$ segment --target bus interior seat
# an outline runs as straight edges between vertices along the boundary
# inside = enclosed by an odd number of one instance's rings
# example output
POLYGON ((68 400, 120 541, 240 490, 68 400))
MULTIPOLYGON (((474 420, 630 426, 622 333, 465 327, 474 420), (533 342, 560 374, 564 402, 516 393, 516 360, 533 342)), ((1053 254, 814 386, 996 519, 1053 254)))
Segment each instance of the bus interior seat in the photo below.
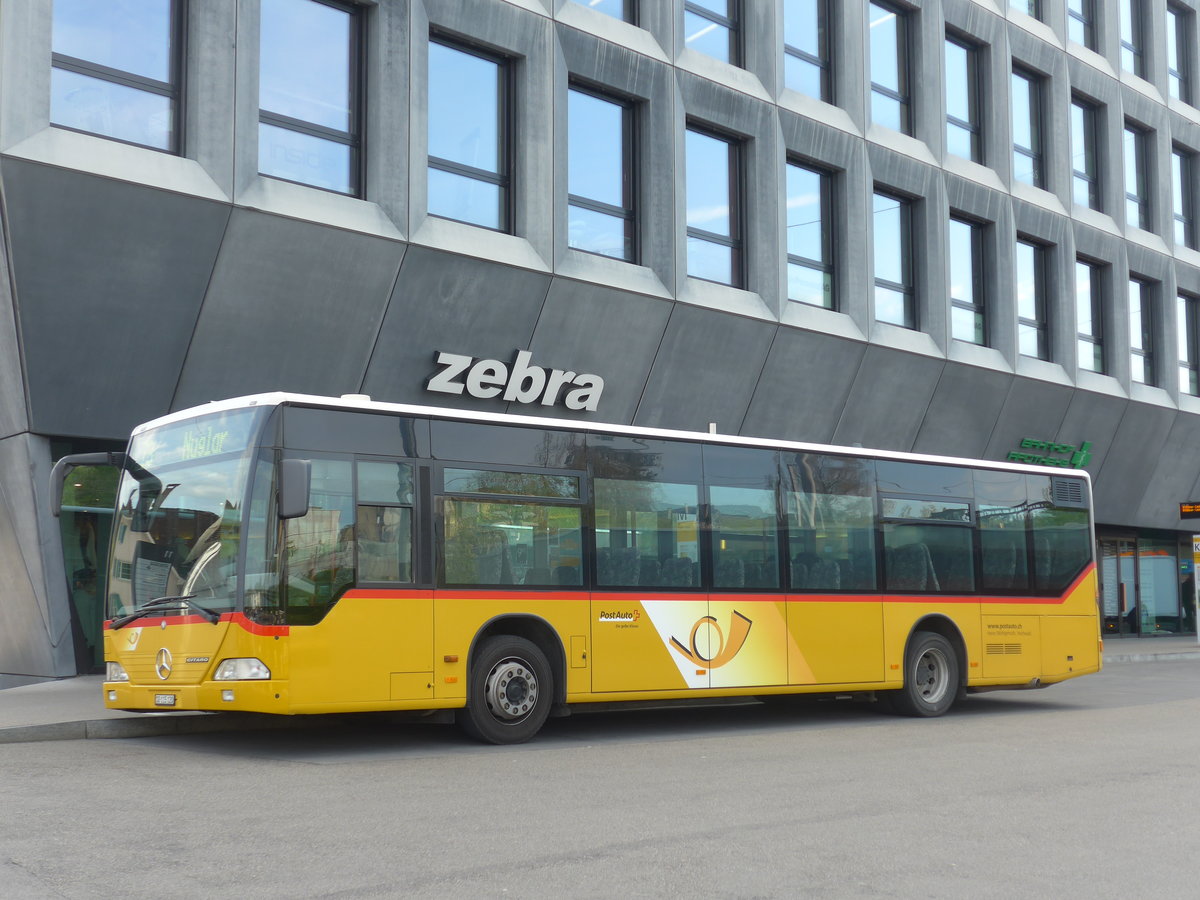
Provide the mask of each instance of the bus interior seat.
POLYGON ((807 588, 807 574, 808 570, 806 565, 801 558, 801 554, 796 554, 793 558, 790 565, 791 575, 791 588, 795 590, 801 590, 807 588))
POLYGON ((551 582, 551 573, 549 567, 530 567, 526 572, 523 581, 524 585, 549 585, 551 582))
POLYGON ((745 569, 741 560, 735 558, 719 560, 716 571, 716 586, 723 588, 738 588, 745 586, 745 569))
POLYGON ((501 531, 489 529, 481 533, 478 553, 476 560, 477 584, 513 584, 513 578, 506 537, 501 531))
POLYGON ((575 566, 560 565, 554 569, 554 576, 555 584, 562 586, 577 586, 581 584, 579 572, 579 568, 575 566))
POLYGON ((935 591, 940 589, 928 546, 924 543, 913 543, 891 550, 888 554, 889 571, 888 576, 888 586, 890 590, 935 591))
POLYGON ((639 579, 638 581, 639 585, 656 586, 661 583, 661 566, 659 562, 652 558, 643 557, 640 561, 639 579))
POLYGON ((837 563, 830 559, 820 559, 809 568, 808 577, 808 585, 809 589, 826 590, 838 590, 841 586, 841 571, 837 563))
POLYGON ((662 563, 663 583, 672 586, 691 586, 695 585, 694 574, 694 565, 691 560, 683 557, 673 557, 666 560, 662 563))

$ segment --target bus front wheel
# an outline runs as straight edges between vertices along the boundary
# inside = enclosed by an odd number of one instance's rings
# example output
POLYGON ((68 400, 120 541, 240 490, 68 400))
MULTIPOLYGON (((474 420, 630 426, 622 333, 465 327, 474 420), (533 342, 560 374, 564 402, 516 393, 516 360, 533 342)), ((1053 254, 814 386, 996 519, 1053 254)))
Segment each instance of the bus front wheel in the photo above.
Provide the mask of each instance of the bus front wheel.
POLYGON ((949 709, 957 697, 960 680, 958 658, 950 642, 942 635, 932 632, 917 632, 913 637, 906 655, 903 686, 900 690, 887 692, 891 708, 898 714, 919 717, 940 716, 949 709))
POLYGON ((488 638, 478 650, 470 672, 466 707, 456 716, 460 727, 469 735, 484 742, 496 744, 513 744, 528 741, 540 730, 549 713, 553 698, 553 680, 549 663, 545 655, 537 645, 525 638, 505 635, 488 638))

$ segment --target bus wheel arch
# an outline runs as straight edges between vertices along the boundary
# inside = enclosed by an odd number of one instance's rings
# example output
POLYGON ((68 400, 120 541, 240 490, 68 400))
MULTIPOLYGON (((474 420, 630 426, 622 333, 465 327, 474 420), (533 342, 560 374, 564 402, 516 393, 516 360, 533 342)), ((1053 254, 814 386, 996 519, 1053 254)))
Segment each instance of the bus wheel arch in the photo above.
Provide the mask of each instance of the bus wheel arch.
POLYGON ((932 717, 942 715, 964 694, 966 681, 967 661, 965 642, 957 626, 945 616, 931 615, 921 619, 913 627, 906 642, 903 667, 904 683, 900 690, 887 692, 886 702, 893 712, 914 717, 932 717))
POLYGON ((565 655, 555 632, 544 620, 529 616, 505 616, 491 620, 475 635, 468 657, 467 703, 457 714, 458 724, 471 736, 484 742, 500 744, 521 743, 533 737, 565 694, 565 655))

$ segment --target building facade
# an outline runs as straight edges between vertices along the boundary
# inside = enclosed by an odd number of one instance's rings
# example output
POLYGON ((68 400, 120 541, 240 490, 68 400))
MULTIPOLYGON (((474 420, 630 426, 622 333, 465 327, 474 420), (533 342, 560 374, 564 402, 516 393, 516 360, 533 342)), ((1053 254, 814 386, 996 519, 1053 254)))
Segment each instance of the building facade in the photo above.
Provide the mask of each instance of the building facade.
POLYGON ((72 481, 62 522, 49 516, 48 473, 64 453, 119 448, 135 423, 206 401, 273 389, 494 410, 530 411, 500 391, 436 391, 441 355, 597 375, 604 390, 530 398, 537 414, 727 433, 1087 468, 1094 480, 1106 635, 1194 632, 1191 530, 1178 504, 1200 497, 1200 50, 1196 0, 139 0, 3 0, 0 28, 0 673, 34 677, 70 675, 94 666, 112 479, 99 471, 72 481))

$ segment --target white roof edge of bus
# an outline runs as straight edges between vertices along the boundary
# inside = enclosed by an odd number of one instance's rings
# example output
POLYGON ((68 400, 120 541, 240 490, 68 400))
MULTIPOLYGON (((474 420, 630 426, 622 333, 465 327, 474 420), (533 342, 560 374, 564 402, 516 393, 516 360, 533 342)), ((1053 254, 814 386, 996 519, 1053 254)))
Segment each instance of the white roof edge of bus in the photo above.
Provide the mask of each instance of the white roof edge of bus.
POLYGON ((540 417, 368 400, 356 395, 345 398, 277 391, 225 399, 173 412, 135 427, 133 434, 203 414, 259 406, 274 406, 289 403, 353 410, 414 415, 593 432, 606 432, 652 438, 718 441, 722 443, 774 449, 785 449, 917 462, 963 465, 1040 475, 1061 474, 1084 478, 1090 483, 1090 473, 1083 469, 1067 468, 1057 471, 1050 467, 999 461, 944 456, 859 447, 851 447, 714 433, 652 428, 602 422, 540 417))

